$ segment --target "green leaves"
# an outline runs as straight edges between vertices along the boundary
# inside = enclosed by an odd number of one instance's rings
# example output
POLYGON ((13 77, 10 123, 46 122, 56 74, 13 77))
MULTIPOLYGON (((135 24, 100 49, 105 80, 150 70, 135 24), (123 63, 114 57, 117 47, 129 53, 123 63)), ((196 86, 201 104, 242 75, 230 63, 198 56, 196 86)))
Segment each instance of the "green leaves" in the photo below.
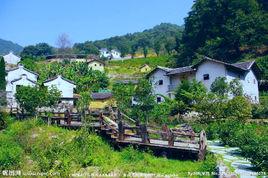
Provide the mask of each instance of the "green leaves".
POLYGON ((185 30, 182 39, 182 53, 178 60, 178 66, 180 61, 180 60, 189 57, 193 60, 197 53, 209 56, 213 58, 223 59, 227 62, 235 62, 240 58, 242 54, 259 54, 258 49, 267 46, 267 35, 268 25, 267 11, 263 10, 260 2, 256 0, 244 0, 240 1, 234 0, 227 1, 223 0, 201 0, 195 2, 188 16, 185 20, 185 30))
POLYGON ((0 91, 3 90, 7 89, 6 88, 6 82, 5 78, 6 74, 5 69, 5 62, 3 57, 0 57, 0 91))
POLYGON ((51 90, 47 90, 46 88, 41 88, 26 86, 21 86, 17 88, 16 97, 16 99, 24 113, 25 111, 28 113, 32 115, 34 115, 38 107, 49 107, 54 105, 59 101, 61 94, 56 88, 52 88, 51 90))

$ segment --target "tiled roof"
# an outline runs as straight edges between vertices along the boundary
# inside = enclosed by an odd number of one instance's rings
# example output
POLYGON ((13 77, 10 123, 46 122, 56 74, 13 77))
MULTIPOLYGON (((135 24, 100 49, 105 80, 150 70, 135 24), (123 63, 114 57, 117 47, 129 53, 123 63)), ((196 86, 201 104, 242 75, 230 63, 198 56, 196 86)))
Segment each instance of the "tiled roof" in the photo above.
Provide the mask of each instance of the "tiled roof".
POLYGON ((108 99, 112 97, 112 93, 110 92, 106 92, 102 93, 92 93, 91 96, 93 100, 108 99))
POLYGON ((234 66, 245 70, 249 70, 254 63, 256 61, 249 61, 245 62, 241 62, 232 64, 234 66))
POLYGON ((88 60, 87 63, 91 63, 95 61, 96 61, 103 64, 104 66, 105 64, 106 63, 102 60, 98 59, 91 59, 93 60, 88 60))
POLYGON ((167 73, 167 75, 177 74, 189 72, 195 71, 196 70, 191 67, 193 66, 188 66, 184 67, 176 68, 167 73))
MULTIPOLYGON (((12 80, 11 82, 13 85, 13 83, 18 81, 22 79, 22 77, 20 77, 20 78, 12 80)), ((35 84, 36 84, 36 82, 27 78, 26 77, 27 80, 35 84)))
POLYGON ((63 80, 65 80, 65 81, 70 83, 74 85, 76 84, 72 81, 62 77, 60 74, 59 76, 58 76, 48 79, 42 83, 45 83, 55 80, 59 77, 63 80))
POLYGON ((18 66, 23 66, 22 67, 23 69, 37 76, 39 76, 39 74, 30 70, 26 68, 22 65, 17 66, 19 67, 17 67, 7 70, 7 72, 14 71, 20 68, 21 67, 18 66))

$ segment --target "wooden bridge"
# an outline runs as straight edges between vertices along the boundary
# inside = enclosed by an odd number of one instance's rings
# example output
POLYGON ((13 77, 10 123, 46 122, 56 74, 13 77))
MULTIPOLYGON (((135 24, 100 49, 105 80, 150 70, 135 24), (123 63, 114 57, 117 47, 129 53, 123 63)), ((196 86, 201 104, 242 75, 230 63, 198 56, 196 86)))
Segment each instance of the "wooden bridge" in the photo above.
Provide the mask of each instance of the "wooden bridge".
POLYGON ((68 128, 77 129, 86 126, 95 129, 95 131, 103 136, 111 142, 115 146, 118 148, 125 147, 131 145, 140 149, 148 149, 152 150, 155 154, 159 155, 163 155, 172 158, 187 159, 204 160, 206 152, 207 145, 206 138, 206 133, 203 131, 197 134, 190 127, 186 125, 183 127, 175 129, 171 129, 164 125, 160 128, 155 128, 149 127, 134 120, 119 111, 115 112, 111 110, 110 112, 104 113, 90 113, 96 117, 88 122, 82 122, 79 114, 71 114, 67 117, 61 113, 56 113, 52 118, 44 117, 48 121, 56 124, 61 127, 68 128))

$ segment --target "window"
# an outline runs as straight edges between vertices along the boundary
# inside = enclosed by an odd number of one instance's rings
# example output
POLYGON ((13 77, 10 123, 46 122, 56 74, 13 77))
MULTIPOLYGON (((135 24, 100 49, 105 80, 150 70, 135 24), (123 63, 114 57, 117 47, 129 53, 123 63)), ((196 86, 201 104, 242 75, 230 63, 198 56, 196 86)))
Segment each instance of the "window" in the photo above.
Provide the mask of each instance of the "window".
POLYGON ((94 65, 97 66, 97 64, 94 65))
POLYGON ((160 103, 161 101, 161 97, 157 97, 157 103, 160 103))
POLYGON ((204 80, 209 80, 209 74, 204 74, 203 77, 204 80))
POLYGON ((256 80, 254 79, 253 78, 253 83, 256 84, 256 80))
POLYGON ((163 80, 159 80, 159 85, 163 85, 163 80))
POLYGON ((255 95, 255 101, 257 101, 257 97, 255 95))
POLYGON ((102 66, 102 64, 99 64, 99 66, 102 66))

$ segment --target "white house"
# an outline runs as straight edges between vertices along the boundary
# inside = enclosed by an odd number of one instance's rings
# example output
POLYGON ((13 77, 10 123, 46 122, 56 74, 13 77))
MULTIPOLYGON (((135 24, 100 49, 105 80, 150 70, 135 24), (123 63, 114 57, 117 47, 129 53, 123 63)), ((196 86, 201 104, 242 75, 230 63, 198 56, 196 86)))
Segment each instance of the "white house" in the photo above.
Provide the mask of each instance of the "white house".
POLYGON ((74 95, 74 90, 76 87, 75 83, 72 81, 64 78, 60 75, 54 78, 49 79, 44 82, 44 86, 48 87, 48 89, 52 89, 50 88, 54 87, 60 91, 61 93, 61 99, 62 103, 67 103, 73 105, 73 102, 75 98, 74 95))
POLYGON ((121 59, 121 52, 115 49, 114 49, 112 50, 111 50, 110 54, 111 52, 111 59, 121 59))
POLYGON ((106 48, 102 48, 98 51, 100 51, 100 57, 103 57, 111 59, 111 60, 116 59, 121 59, 121 52, 115 49, 113 49, 110 51, 106 48))
POLYGON ((98 51, 100 52, 100 57, 110 58, 111 55, 109 50, 106 48, 102 48, 98 51))
POLYGON ((96 59, 91 59, 93 60, 89 60, 88 63, 88 68, 93 70, 97 70, 103 72, 104 72, 104 68, 105 64, 104 61, 96 59))
POLYGON ((197 64, 193 66, 189 66, 177 68, 171 68, 157 67, 147 75, 153 86, 153 92, 158 95, 156 100, 159 102, 163 101, 163 97, 161 95, 169 97, 174 99, 174 92, 176 88, 181 82, 183 80, 191 80, 195 79, 202 82, 209 91, 212 83, 214 82, 217 77, 226 77, 228 83, 234 79, 238 78, 243 88, 244 95, 250 98, 253 103, 258 103, 259 99, 258 80, 260 71, 254 61, 237 63, 231 64, 216 60, 207 57, 203 57, 205 58, 197 64))
POLYGON ((11 69, 7 71, 6 82, 7 82, 6 87, 6 92, 7 94, 6 99, 7 97, 7 103, 8 107, 16 108, 17 107, 17 103, 15 98, 16 90, 18 87, 19 86, 35 86, 37 81, 38 75, 38 74, 25 68, 21 65, 18 66, 18 67, 11 69))
POLYGON ((4 60, 6 64, 11 64, 16 65, 20 62, 21 58, 13 54, 13 52, 11 52, 8 54, 3 56, 4 60))

